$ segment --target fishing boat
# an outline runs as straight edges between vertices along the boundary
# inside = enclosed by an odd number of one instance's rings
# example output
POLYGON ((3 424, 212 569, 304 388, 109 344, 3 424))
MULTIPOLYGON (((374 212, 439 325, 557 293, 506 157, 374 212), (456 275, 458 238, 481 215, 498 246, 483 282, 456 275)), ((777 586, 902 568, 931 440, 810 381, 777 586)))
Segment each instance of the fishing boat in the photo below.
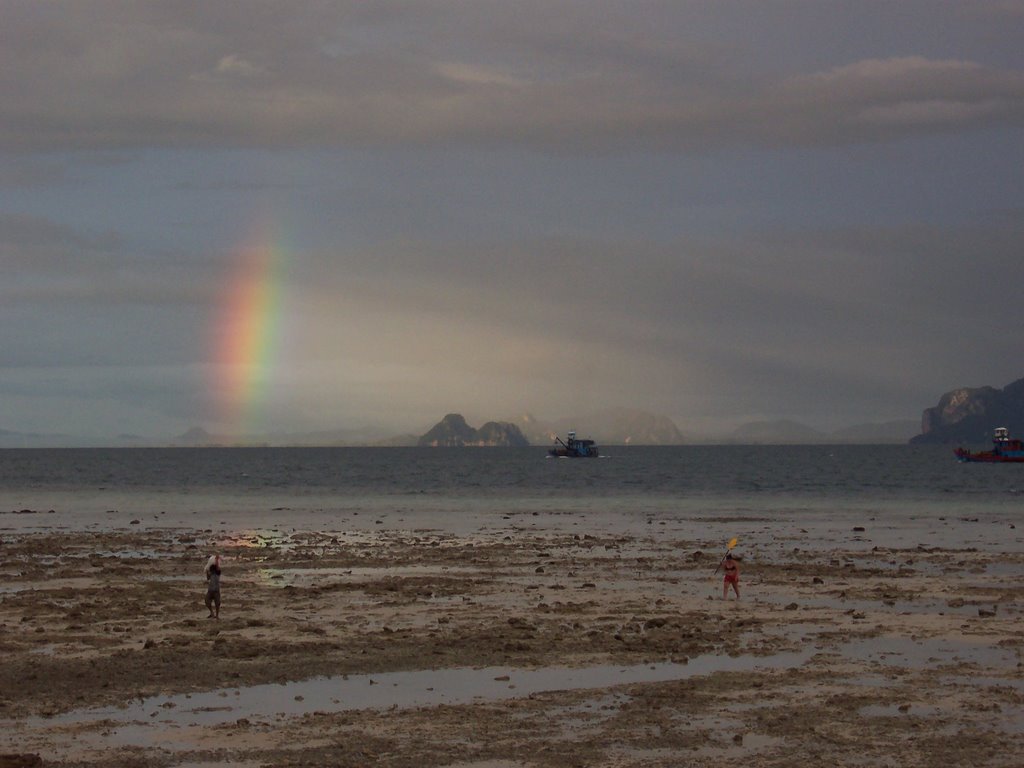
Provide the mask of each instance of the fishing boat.
POLYGON ((566 441, 562 441, 559 437, 555 437, 556 446, 549 450, 549 455, 554 457, 581 458, 596 458, 599 454, 599 450, 594 440, 584 439, 577 439, 575 430, 568 432, 566 441))
POLYGON ((995 428, 992 450, 973 452, 959 446, 955 452, 957 459, 962 462, 1015 463, 1024 463, 1024 443, 1020 439, 1010 438, 1008 428, 1004 427, 995 428))

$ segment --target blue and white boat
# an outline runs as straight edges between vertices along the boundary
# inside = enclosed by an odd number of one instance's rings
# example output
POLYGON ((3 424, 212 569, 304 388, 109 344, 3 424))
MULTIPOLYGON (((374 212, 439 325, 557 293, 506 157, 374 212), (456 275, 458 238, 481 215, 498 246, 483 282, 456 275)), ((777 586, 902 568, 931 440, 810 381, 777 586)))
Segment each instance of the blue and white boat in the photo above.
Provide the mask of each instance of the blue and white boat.
POLYGON ((596 458, 599 454, 599 450, 594 440, 584 439, 577 439, 575 430, 568 432, 567 440, 563 441, 557 437, 555 438, 556 446, 549 450, 549 456, 564 458, 596 458))

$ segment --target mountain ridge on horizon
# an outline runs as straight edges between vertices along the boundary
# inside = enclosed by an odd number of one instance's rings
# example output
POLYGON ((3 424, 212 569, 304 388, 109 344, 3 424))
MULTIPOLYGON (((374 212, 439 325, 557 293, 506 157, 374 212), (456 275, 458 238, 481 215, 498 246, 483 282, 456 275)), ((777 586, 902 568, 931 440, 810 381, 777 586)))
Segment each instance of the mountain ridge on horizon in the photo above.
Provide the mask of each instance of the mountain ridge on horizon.
MULTIPOLYGON (((612 407, 576 416, 547 420, 528 412, 494 421, 515 424, 531 445, 550 445, 556 437, 564 438, 570 430, 604 445, 665 445, 739 443, 763 444, 816 443, 906 443, 916 431, 916 423, 909 420, 859 424, 825 433, 791 419, 754 421, 741 425, 728 433, 709 435, 694 433, 684 435, 671 418, 635 408, 612 407)), ((329 429, 304 432, 270 432, 263 434, 237 435, 216 434, 199 425, 169 438, 155 439, 135 434, 120 434, 113 437, 33 432, 0 429, 0 448, 181 447, 413 447, 432 426, 428 425, 402 433, 381 426, 367 425, 362 427, 329 429)))

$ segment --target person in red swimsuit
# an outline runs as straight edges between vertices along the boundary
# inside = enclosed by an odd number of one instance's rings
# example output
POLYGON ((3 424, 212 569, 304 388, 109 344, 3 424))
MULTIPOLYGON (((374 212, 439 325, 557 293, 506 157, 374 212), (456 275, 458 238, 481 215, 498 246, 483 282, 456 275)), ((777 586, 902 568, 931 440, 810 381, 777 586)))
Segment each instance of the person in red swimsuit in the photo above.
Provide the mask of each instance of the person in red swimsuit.
POLYGON ((725 556, 724 565, 723 599, 727 599, 729 585, 731 584, 738 600, 740 598, 739 585, 739 571, 738 562, 735 560, 730 552, 725 556))

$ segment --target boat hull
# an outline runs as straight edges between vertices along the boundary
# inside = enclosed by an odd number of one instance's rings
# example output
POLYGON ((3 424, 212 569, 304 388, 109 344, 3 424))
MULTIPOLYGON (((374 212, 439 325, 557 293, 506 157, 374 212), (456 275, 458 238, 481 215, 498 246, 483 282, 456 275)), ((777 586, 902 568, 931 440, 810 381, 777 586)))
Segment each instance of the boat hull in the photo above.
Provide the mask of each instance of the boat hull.
POLYGON ((958 447, 955 451, 956 458, 961 462, 984 463, 1024 463, 1024 443, 1021 439, 1011 438, 1007 427, 997 427, 994 433, 992 450, 986 451, 972 452, 962 447, 958 447))
POLYGON ((955 454, 958 460, 962 462, 973 463, 1024 463, 1024 451, 1000 452, 989 451, 973 452, 961 448, 956 450, 955 454))
POLYGON ((568 451, 564 449, 550 449, 549 452, 550 456, 558 458, 597 458, 599 454, 597 449, 591 449, 586 452, 572 451, 568 451))

